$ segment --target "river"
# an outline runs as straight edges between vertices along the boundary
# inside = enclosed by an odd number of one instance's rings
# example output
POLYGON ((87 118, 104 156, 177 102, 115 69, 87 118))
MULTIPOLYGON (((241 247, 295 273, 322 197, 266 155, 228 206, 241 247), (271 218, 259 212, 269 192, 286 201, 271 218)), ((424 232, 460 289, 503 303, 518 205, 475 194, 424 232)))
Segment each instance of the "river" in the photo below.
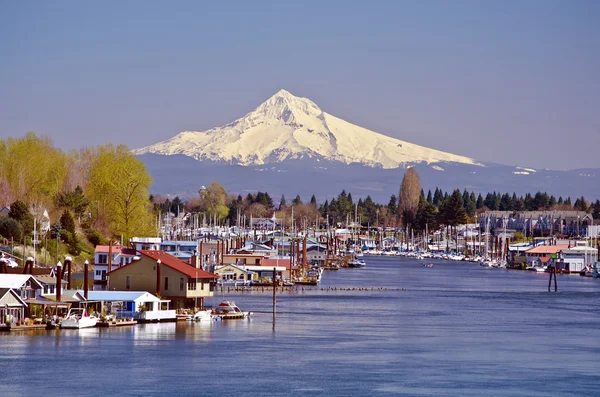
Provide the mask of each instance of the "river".
POLYGON ((0 333, 0 396, 163 396, 216 396, 220 395, 285 396, 317 395, 328 396, 594 396, 600 394, 600 345, 598 341, 600 280, 571 275, 558 275, 558 293, 547 293, 548 274, 487 268, 472 263, 427 260, 435 265, 430 268, 421 266, 423 261, 392 257, 365 257, 368 267, 324 273, 321 286, 295 289, 277 294, 277 317, 273 322, 271 291, 220 292, 207 303, 216 305, 223 298, 233 300, 243 309, 255 312, 251 319, 218 322, 150 324, 119 328, 0 333))

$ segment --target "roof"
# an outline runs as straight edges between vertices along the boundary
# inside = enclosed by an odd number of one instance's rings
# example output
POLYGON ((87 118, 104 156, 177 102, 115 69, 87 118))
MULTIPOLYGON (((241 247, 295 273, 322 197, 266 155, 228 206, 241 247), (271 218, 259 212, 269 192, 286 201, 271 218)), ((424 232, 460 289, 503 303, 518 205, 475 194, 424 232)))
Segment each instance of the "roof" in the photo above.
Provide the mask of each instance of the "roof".
POLYGON ((31 279, 37 284, 39 288, 44 288, 35 278, 35 277, 29 274, 0 274, 0 288, 9 288, 18 289, 24 286, 27 281, 31 279))
MULTIPOLYGON (((112 253, 115 254, 126 255, 135 256, 136 254, 136 250, 132 248, 123 247, 119 245, 115 245, 113 246, 112 247, 112 253)), ((95 248, 95 253, 109 253, 110 249, 110 245, 97 245, 95 248)))
POLYGON ((1 301, 3 297, 10 293, 16 299, 24 306, 27 306, 27 303, 21 298, 17 292, 10 288, 0 288, 0 299, 1 301))
POLYGON ((558 244, 560 245, 547 245, 549 246, 542 245, 532 248, 526 251, 526 254, 552 254, 557 253, 557 252, 568 248, 568 245, 562 245, 558 244))
MULTIPOLYGON (((51 267, 32 267, 34 268, 26 274, 30 274, 36 276, 40 275, 51 275, 52 269, 51 267)), ((7 273, 10 274, 18 274, 22 275, 23 273, 24 268, 22 267, 10 268, 9 266, 7 273)))
MULTIPOLYGON (((161 300, 156 296, 145 291, 88 291, 88 300, 99 301, 135 301, 143 297, 143 302, 160 302, 161 300)), ((82 289, 80 292, 83 293, 82 289)))
MULTIPOLYGON (((143 250, 139 252, 145 256, 150 258, 156 261, 160 259, 162 264, 167 266, 191 278, 210 279, 218 279, 219 277, 212 273, 207 272, 199 268, 196 268, 185 262, 163 251, 157 250, 143 250)), ((137 262, 133 262, 113 271, 118 271, 137 262)))
MULTIPOLYGON (((38 276, 34 277, 41 283, 46 284, 55 284, 56 282, 56 277, 51 276, 47 275, 42 275, 44 276, 38 276)), ((61 284, 66 284, 68 283, 67 280, 61 280, 61 284)))
POLYGON ((254 272, 247 270, 246 266, 240 266, 233 264, 225 264, 227 265, 220 266, 216 266, 215 268, 215 272, 218 271, 220 271, 229 267, 231 267, 237 269, 242 272, 247 273, 253 274, 254 272))

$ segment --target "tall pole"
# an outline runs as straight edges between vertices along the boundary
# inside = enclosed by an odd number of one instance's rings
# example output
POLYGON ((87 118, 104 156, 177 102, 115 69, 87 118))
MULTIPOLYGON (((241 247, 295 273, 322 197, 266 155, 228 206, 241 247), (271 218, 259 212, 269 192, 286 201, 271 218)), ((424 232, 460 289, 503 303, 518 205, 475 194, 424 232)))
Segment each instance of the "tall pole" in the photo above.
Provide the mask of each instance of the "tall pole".
POLYGON ((88 297, 88 288, 89 290, 88 281, 89 283, 88 279, 89 263, 87 259, 84 263, 84 296, 87 301, 88 297))

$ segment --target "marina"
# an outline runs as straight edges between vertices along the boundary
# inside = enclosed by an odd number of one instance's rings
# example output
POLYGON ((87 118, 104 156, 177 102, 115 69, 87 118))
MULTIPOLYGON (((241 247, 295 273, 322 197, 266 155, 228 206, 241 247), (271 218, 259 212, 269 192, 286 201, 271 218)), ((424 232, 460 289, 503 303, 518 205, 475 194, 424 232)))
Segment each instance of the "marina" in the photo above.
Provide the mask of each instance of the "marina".
POLYGON ((272 316, 272 288, 227 288, 212 299, 213 306, 222 301, 221 295, 254 314, 244 321, 189 321, 94 329, 15 332, 0 334, 0 370, 4 375, 3 396, 32 395, 42 387, 46 396, 63 396, 65 390, 54 382, 54 374, 37 365, 39 358, 52 355, 54 364, 73 374, 104 372, 111 381, 96 383, 85 395, 126 394, 128 389, 147 395, 162 395, 175 392, 179 395, 223 395, 237 392, 246 395, 312 394, 333 396, 398 394, 420 396, 434 395, 459 396, 493 395, 512 396, 594 396, 600 381, 596 368, 599 349, 589 342, 590 330, 600 327, 600 316, 587 305, 600 299, 600 284, 593 278, 558 274, 559 294, 547 293, 547 274, 506 269, 488 270, 475 263, 431 259, 434 268, 424 268, 421 261, 413 258, 366 256, 368 266, 360 271, 349 269, 325 273, 319 285, 277 289, 277 317, 272 316), (217 371, 236 373, 226 384, 213 376, 217 371), (530 377, 530 368, 540 373, 553 373, 552 377, 530 377), (553 349, 548 349, 549 339, 538 335, 552 335, 553 349))

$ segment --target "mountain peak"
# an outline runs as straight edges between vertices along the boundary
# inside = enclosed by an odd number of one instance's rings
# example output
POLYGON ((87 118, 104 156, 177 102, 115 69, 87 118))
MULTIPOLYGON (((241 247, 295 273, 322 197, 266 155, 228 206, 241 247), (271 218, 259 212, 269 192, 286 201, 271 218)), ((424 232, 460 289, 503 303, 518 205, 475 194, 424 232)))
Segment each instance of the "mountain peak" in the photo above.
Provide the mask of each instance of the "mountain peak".
POLYGON ((280 120, 287 124, 292 125, 302 124, 302 119, 309 117, 317 117, 321 115, 322 111, 316 104, 309 99, 295 96, 286 90, 281 89, 256 108, 256 109, 248 115, 252 118, 264 118, 272 120, 280 120))
POLYGON ((296 96, 282 88, 249 113, 229 124, 202 132, 194 131, 183 132, 168 140, 143 148, 135 150, 135 154, 154 153, 169 155, 182 154, 201 160, 223 161, 241 165, 257 165, 281 162, 287 160, 308 158, 317 161, 325 160, 348 164, 359 163, 372 167, 394 168, 422 162, 426 163, 449 162, 468 164, 476 164, 473 159, 420 146, 383 135, 347 122, 323 111, 310 99, 296 96))

